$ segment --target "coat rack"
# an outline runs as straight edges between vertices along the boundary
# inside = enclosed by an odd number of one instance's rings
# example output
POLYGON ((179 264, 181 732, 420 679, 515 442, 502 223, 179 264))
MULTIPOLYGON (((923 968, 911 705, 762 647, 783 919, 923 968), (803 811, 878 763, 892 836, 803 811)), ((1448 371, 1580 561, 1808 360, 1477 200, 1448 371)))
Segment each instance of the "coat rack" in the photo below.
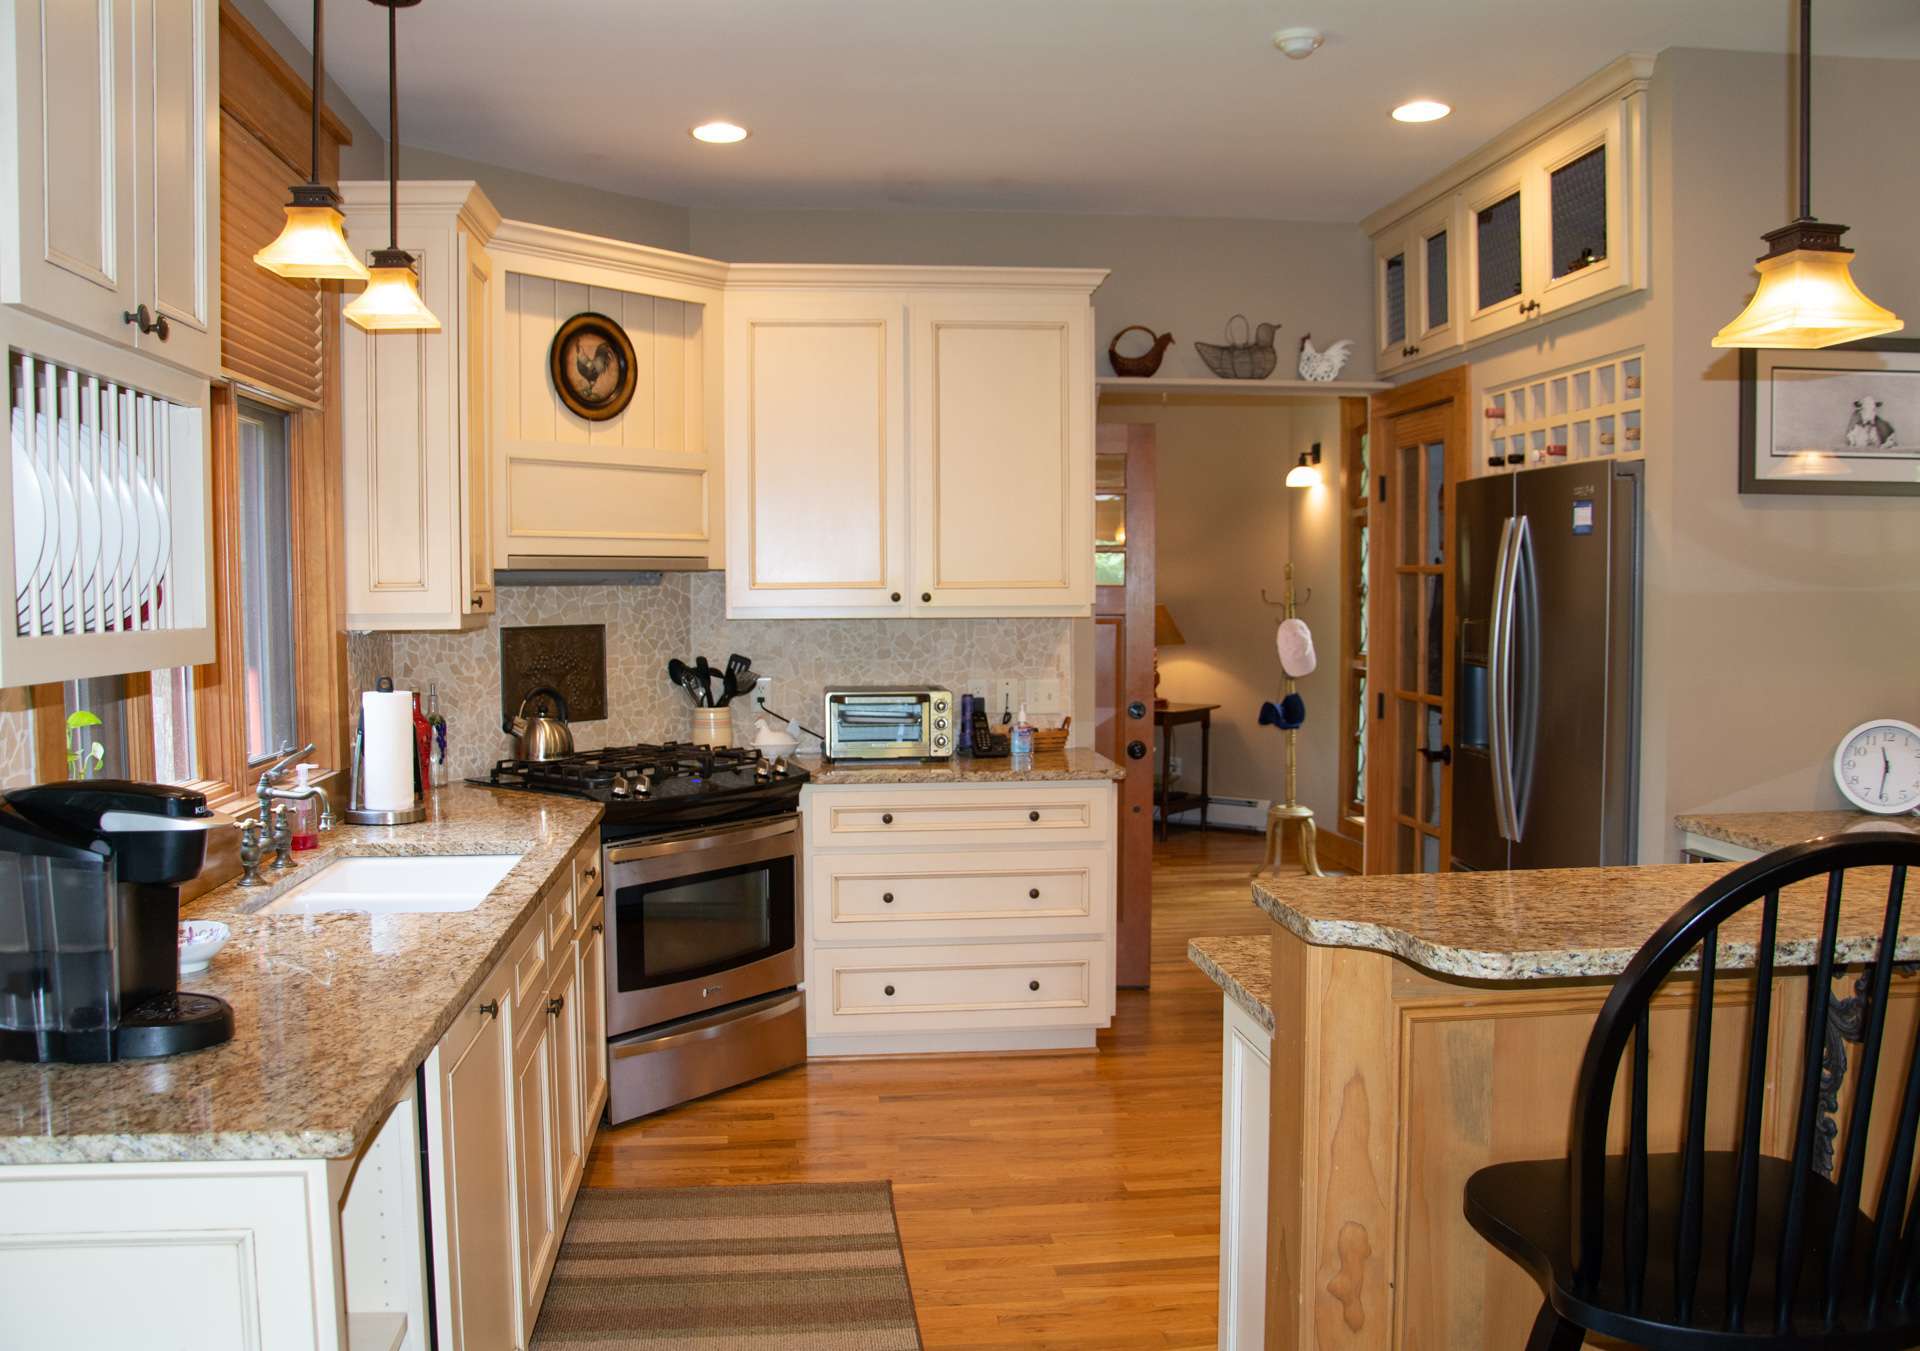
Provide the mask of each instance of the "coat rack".
MULTIPOLYGON (((1270 806, 1267 816, 1265 858, 1260 871, 1270 871, 1279 863, 1282 833, 1289 821, 1298 827, 1297 852, 1306 876, 1324 877, 1317 861, 1317 833, 1312 809, 1297 801, 1297 727, 1283 732, 1286 740, 1285 781, 1286 802, 1270 806)), ((1285 584, 1282 600, 1274 601, 1261 589, 1262 602, 1283 610, 1283 619, 1295 619, 1297 609, 1293 581, 1293 564, 1285 565, 1285 584)), ((1289 695, 1296 693, 1297 683, 1293 677, 1285 676, 1282 693, 1289 695)), ((1310 587, 1305 598, 1312 597, 1310 587)))

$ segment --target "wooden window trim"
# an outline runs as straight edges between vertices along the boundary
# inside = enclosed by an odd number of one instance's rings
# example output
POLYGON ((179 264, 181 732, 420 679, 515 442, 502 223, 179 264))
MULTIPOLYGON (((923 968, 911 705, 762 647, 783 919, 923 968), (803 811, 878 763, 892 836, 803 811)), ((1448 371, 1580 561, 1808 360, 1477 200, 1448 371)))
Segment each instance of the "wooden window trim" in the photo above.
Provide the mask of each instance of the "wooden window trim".
POLYGON ((1339 408, 1341 457, 1341 531, 1343 606, 1340 648, 1341 675, 1340 826, 1356 840, 1364 843, 1365 820, 1356 763, 1349 750, 1360 713, 1354 677, 1367 673, 1360 601, 1361 572, 1359 554, 1360 533, 1370 520, 1371 487, 1362 468, 1362 445, 1369 433, 1368 400, 1361 398, 1341 398, 1339 408))

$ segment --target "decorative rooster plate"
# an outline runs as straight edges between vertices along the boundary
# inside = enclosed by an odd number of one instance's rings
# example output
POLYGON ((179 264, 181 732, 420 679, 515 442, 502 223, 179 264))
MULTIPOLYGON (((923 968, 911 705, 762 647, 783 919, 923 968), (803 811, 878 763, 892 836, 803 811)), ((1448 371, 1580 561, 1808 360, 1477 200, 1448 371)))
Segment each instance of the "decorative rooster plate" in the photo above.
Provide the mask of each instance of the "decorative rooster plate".
POLYGON ((627 406, 635 390, 637 376, 634 349, 620 324, 599 312, 582 312, 562 322, 551 344, 549 354, 550 375, 558 397, 576 415, 591 422, 614 418, 627 406))

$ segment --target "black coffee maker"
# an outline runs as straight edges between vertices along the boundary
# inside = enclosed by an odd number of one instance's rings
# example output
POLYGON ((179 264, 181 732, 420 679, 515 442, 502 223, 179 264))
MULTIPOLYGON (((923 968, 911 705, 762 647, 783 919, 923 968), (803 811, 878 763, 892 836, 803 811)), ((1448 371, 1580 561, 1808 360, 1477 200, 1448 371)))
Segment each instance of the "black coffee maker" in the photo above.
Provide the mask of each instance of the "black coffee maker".
POLYGON ((163 1056, 220 1044, 233 1036, 233 1010, 223 999, 177 991, 179 886, 199 875, 205 859, 209 830, 225 822, 208 808, 204 795, 174 786, 121 780, 91 780, 48 784, 9 792, 0 808, 0 1060, 95 1062, 163 1056))

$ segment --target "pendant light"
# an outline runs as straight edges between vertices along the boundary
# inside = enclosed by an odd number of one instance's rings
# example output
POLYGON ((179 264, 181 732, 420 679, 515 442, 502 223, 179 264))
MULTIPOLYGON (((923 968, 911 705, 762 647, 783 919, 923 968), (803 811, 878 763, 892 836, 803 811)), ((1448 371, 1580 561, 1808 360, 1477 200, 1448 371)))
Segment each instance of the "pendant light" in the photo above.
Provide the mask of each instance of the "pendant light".
POLYGON ((1869 299, 1852 280, 1850 268, 1853 251, 1839 242, 1848 227, 1817 221, 1811 212, 1811 0, 1799 0, 1799 73, 1800 95, 1799 142, 1799 215, 1793 222, 1763 236, 1770 246, 1767 254, 1756 262, 1760 283, 1747 307, 1715 336, 1712 346, 1722 348, 1815 349, 1898 331, 1904 326, 1896 315, 1869 299))
POLYGON ((397 115, 396 9, 416 5, 420 0, 370 0, 388 10, 389 80, 389 202, 390 236, 389 247, 371 252, 371 279, 365 291, 343 309, 344 318, 366 331, 437 331, 442 326, 420 296, 412 254, 398 247, 398 177, 399 141, 397 115))
POLYGON ((338 192, 319 181, 322 111, 324 93, 323 0, 315 0, 313 20, 313 74, 311 102, 311 152, 309 181, 292 186, 292 200, 285 209, 286 221, 277 238, 253 256, 256 263, 279 276, 296 279, 329 279, 367 281, 369 275, 345 237, 338 192))

